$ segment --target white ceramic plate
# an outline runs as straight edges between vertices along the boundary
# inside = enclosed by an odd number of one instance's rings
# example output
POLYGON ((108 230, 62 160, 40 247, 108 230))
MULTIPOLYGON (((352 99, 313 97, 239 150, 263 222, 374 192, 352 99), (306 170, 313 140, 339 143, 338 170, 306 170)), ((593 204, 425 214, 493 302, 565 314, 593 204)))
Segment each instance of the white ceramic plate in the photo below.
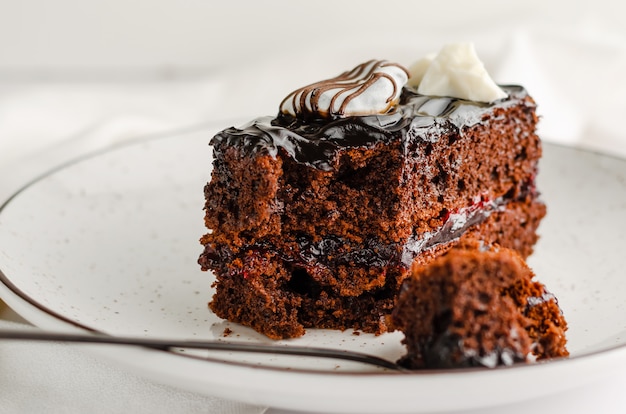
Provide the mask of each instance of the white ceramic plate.
MULTIPOLYGON (((116 335, 271 342, 248 329, 217 319, 206 306, 211 296, 212 275, 200 271, 196 261, 201 249, 197 239, 203 234, 203 186, 208 179, 211 156, 207 142, 216 129, 209 129, 150 140, 100 153, 55 169, 16 193, 0 210, 0 293, 3 299, 24 317, 42 328, 62 330, 94 330, 116 335), (226 327, 234 331, 226 338, 222 337, 226 327)), ((206 361, 175 354, 138 348, 89 347, 93 352, 147 377, 188 390, 247 402, 289 409, 346 412, 427 412, 492 406, 550 394, 580 386, 626 368, 626 256, 624 252, 626 229, 626 161, 573 149, 546 145, 539 184, 550 211, 541 228, 542 238, 530 262, 539 277, 558 297, 569 323, 570 359, 490 370, 477 369, 396 374, 353 363, 324 360, 246 355, 209 354, 206 361)), ((280 343, 352 349, 395 360, 403 353, 399 333, 378 336, 311 329, 303 338, 280 343)))

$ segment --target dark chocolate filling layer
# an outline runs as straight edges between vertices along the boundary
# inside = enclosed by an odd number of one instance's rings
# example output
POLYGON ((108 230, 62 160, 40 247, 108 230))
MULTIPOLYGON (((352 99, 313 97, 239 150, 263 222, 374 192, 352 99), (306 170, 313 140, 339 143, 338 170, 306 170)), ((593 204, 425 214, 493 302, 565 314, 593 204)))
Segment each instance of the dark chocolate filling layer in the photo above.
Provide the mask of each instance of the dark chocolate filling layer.
POLYGON ((505 108, 518 103, 528 96, 523 86, 500 86, 508 94, 507 98, 488 104, 454 98, 418 95, 413 89, 404 88, 399 106, 387 114, 356 117, 339 117, 332 119, 301 119, 280 113, 276 119, 270 116, 259 118, 240 128, 231 127, 217 134, 211 141, 211 145, 225 145, 240 148, 249 153, 264 151, 273 156, 281 149, 297 162, 325 171, 335 170, 336 155, 339 150, 352 147, 371 147, 377 144, 401 140, 405 149, 414 141, 434 142, 439 138, 441 129, 449 129, 462 135, 463 129, 478 124, 497 107, 505 108))
POLYGON ((383 244, 374 239, 368 239, 362 245, 350 246, 348 242, 342 239, 334 237, 327 237, 314 244, 308 237, 302 236, 298 241, 300 249, 299 255, 304 262, 328 264, 328 257, 332 257, 335 264, 348 264, 353 263, 359 265, 382 267, 390 265, 401 265, 407 268, 411 266, 415 257, 440 245, 444 245, 458 239, 471 227, 481 223, 489 217, 494 211, 503 210, 510 200, 501 197, 496 200, 485 201, 480 198, 470 206, 449 214, 441 227, 430 232, 414 235, 402 245, 398 244, 383 244), (349 248, 345 248, 347 244, 349 248))
MULTIPOLYGON (((415 257, 434 248, 457 240, 472 227, 483 222, 494 212, 504 210, 509 202, 515 200, 509 198, 501 197, 495 200, 486 200, 478 196, 473 204, 458 211, 448 213, 441 227, 430 232, 412 235, 404 244, 385 244, 374 238, 365 240, 362 244, 354 245, 350 242, 342 238, 334 236, 328 236, 317 242, 313 242, 310 237, 303 235, 296 239, 298 248, 285 255, 266 240, 250 245, 250 249, 278 254, 284 260, 291 263, 297 267, 351 265, 384 268, 391 266, 410 267, 415 257)), ((206 246, 204 256, 217 264, 225 260, 230 261, 232 254, 228 251, 223 250, 219 252, 214 250, 210 246, 206 246)), ((528 185, 527 190, 532 192, 534 187, 528 185)), ((521 194, 520 199, 526 198, 527 194, 521 194)))

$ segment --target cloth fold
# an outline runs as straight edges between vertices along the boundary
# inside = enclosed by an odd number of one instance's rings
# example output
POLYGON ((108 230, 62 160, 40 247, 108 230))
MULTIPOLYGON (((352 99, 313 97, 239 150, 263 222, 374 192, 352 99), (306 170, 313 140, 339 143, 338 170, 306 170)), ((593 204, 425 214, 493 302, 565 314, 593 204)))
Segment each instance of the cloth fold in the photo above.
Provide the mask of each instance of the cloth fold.
MULTIPOLYGON (((248 405, 179 390, 144 379, 100 361, 76 346, 54 343, 31 343, 23 341, 0 341, 0 413, 94 413, 134 413, 138 414, 179 413, 192 414, 196 413, 261 414, 266 408, 248 405)), ((31 329, 20 323, 0 320, 0 329, 31 329)))

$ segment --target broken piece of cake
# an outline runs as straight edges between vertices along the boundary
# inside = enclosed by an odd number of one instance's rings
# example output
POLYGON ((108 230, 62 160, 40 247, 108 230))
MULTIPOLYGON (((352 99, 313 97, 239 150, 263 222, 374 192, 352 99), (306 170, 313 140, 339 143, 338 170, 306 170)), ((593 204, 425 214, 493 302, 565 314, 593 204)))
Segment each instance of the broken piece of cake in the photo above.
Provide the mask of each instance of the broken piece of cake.
POLYGON ((539 282, 534 280, 534 273, 517 253, 509 249, 494 247, 488 250, 477 248, 452 248, 448 253, 427 264, 414 266, 411 276, 406 279, 400 292, 397 304, 390 318, 390 324, 404 333, 407 353, 398 363, 410 369, 458 368, 477 366, 492 367, 534 360, 568 356, 565 334, 567 325, 555 297, 539 282))

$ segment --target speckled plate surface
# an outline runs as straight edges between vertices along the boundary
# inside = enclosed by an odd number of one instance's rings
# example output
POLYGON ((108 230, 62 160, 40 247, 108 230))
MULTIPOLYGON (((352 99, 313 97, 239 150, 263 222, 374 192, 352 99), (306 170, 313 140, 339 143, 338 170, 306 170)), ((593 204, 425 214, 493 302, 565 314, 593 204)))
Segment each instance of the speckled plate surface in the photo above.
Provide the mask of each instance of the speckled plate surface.
MULTIPOLYGON (((87 157, 54 169, 14 194, 0 209, 0 294, 3 300, 24 317, 42 328, 64 330, 95 330, 117 335, 271 342, 248 329, 219 320, 206 306, 211 296, 212 275, 201 272, 195 262, 202 248, 197 242, 203 231, 203 185, 209 179, 211 156, 207 143, 215 129, 207 128, 200 131, 149 140, 87 157), (226 327, 233 332, 224 338, 226 327)), ((550 211, 541 228, 542 238, 530 263, 539 277, 558 298, 569 323, 570 359, 490 370, 432 371, 400 375, 356 364, 324 360, 217 354, 181 355, 137 348, 87 347, 91 352, 154 380, 196 392, 287 409, 345 412, 426 412, 484 407, 550 394, 580 386, 626 368, 626 236, 626 161, 570 148, 546 145, 539 185, 550 211), (522 390, 509 384, 524 384, 522 390)), ((355 350, 393 359, 403 354, 399 333, 378 336, 311 329, 304 337, 280 344, 313 345, 355 350)))

